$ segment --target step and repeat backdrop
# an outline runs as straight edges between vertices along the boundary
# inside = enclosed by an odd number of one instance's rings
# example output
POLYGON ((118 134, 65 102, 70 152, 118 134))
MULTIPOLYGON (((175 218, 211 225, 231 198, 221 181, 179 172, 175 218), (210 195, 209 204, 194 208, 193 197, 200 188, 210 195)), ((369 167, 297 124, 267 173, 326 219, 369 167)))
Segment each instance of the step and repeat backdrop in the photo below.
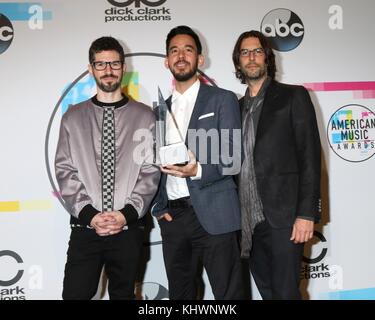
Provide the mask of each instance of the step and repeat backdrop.
MULTIPOLYGON (((203 43, 206 62, 201 71, 218 86, 234 91, 240 98, 246 88, 235 78, 231 55, 236 40, 243 31, 254 29, 263 31, 270 39, 275 50, 278 70, 277 79, 283 82, 303 85, 308 88, 316 109, 322 146, 322 222, 316 226, 314 239, 306 246, 301 273, 303 296, 307 299, 375 299, 375 279, 372 229, 375 225, 374 198, 375 158, 375 64, 374 60, 375 2, 371 0, 278 0, 233 0, 229 1, 203 0, 50 0, 9 2, 0 0, 0 300, 60 299, 69 233, 69 215, 64 208, 54 174, 53 163, 61 116, 72 105, 95 95, 95 82, 87 73, 88 49, 92 41, 100 36, 111 35, 120 40, 126 51, 127 70, 123 80, 123 90, 130 96, 151 106, 156 103, 158 85, 167 97, 173 88, 172 76, 163 64, 166 34, 175 26, 185 23, 198 32, 203 43)), ((156 221, 149 217, 149 226, 144 243, 144 259, 136 289, 138 299, 168 299, 168 288, 162 257, 160 232, 156 221)), ((203 271, 204 299, 212 299, 212 294, 206 275, 203 271)), ((105 274, 95 299, 107 299, 105 274)), ((253 299, 260 299, 256 288, 252 285, 253 299)))

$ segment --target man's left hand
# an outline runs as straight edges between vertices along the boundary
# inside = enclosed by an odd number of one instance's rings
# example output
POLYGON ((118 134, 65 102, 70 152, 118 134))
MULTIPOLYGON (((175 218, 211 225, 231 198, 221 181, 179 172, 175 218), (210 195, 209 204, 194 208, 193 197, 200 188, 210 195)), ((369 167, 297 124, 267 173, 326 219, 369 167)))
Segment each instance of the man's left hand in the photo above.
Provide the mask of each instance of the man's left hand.
POLYGON ((191 150, 188 150, 189 160, 189 162, 185 165, 184 166, 172 165, 161 166, 160 168, 163 173, 169 174, 176 177, 184 178, 189 177, 193 177, 197 175, 198 165, 195 156, 191 150))
POLYGON ((293 226, 292 236, 291 236, 290 240, 297 244, 298 243, 302 243, 306 242, 312 238, 313 237, 314 227, 314 221, 307 220, 302 218, 296 218, 296 220, 293 226))

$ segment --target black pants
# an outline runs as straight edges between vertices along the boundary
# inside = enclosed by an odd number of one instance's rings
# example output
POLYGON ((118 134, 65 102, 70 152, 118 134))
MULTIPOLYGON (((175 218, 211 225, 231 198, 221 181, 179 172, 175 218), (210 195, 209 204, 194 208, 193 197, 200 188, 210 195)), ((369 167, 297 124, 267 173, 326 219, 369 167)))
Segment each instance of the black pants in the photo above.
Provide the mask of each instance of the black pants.
POLYGON ((236 232, 232 232, 218 235, 210 235, 201 226, 192 207, 171 209, 170 213, 173 217, 173 221, 169 222, 164 219, 159 221, 163 243, 163 255, 168 279, 169 291, 169 298, 172 300, 193 300, 197 298, 196 278, 198 262, 201 261, 206 271, 215 299, 243 299, 240 255, 236 232))
POLYGON ((253 245, 250 257, 250 269, 258 289, 261 295, 264 300, 276 299, 281 300, 301 300, 301 295, 299 290, 301 266, 303 253, 303 244, 295 244, 290 239, 292 232, 292 228, 278 229, 272 228, 266 220, 255 227, 253 238, 253 245))
POLYGON ((63 300, 87 300, 92 298, 96 293, 102 269, 105 265, 105 271, 108 278, 108 290, 110 299, 134 299, 134 287, 138 269, 141 254, 143 237, 143 230, 137 226, 111 236, 99 237, 94 230, 85 228, 72 228, 67 255, 67 261, 65 267, 65 274, 63 288, 63 300))

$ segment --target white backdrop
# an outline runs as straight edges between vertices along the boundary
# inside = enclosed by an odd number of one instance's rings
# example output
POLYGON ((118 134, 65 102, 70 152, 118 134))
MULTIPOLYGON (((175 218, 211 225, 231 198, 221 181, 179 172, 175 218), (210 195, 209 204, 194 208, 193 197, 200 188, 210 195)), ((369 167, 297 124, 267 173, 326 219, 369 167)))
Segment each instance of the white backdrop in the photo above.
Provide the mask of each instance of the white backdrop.
MULTIPOLYGON (((312 299, 375 299, 375 275, 372 267, 375 259, 371 253, 372 237, 370 231, 375 223, 371 190, 374 175, 374 134, 375 64, 373 60, 375 22, 373 18, 375 3, 371 0, 318 0, 313 2, 306 0, 253 1, 249 0, 218 1, 214 0, 165 0, 155 4, 156 0, 144 1, 127 1, 95 0, 77 0, 25 2, 7 2, 0 0, 0 273, 0 299, 60 299, 69 232, 69 217, 54 191, 53 163, 59 124, 62 114, 70 104, 86 99, 94 93, 94 81, 87 76, 67 90, 87 69, 89 46, 94 39, 104 35, 111 35, 121 40, 127 54, 128 73, 124 82, 130 95, 151 106, 157 99, 157 86, 161 87, 165 97, 171 92, 172 79, 161 58, 165 51, 165 38, 169 30, 178 24, 187 24, 200 33, 207 61, 202 71, 214 80, 218 86, 231 90, 241 97, 245 89, 234 76, 231 54, 236 39, 243 31, 261 28, 261 23, 270 25, 264 31, 275 34, 274 41, 285 48, 287 39, 290 45, 300 42, 298 46, 287 51, 276 51, 278 67, 277 79, 287 83, 303 84, 309 89, 316 108, 323 150, 322 191, 323 222, 316 226, 316 236, 305 252, 306 261, 301 272, 304 297, 312 299), (295 12, 295 20, 291 21, 284 13, 295 12)), ((167 299, 167 284, 162 257, 159 232, 156 222, 145 247, 147 264, 140 286, 139 295, 148 299, 167 299)), ((204 298, 211 299, 212 294, 207 284, 204 298)), ((254 298, 260 298, 253 288, 254 298)))

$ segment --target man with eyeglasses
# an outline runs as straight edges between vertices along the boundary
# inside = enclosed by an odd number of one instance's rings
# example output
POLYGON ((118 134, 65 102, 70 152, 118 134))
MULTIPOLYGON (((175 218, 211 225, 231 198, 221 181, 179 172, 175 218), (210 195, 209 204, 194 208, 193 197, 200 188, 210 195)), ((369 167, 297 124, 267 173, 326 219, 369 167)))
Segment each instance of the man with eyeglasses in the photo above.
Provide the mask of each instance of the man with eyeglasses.
POLYGON ((241 34, 235 45, 232 56, 237 78, 247 86, 245 95, 240 101, 242 124, 243 146, 245 155, 238 181, 242 220, 241 256, 250 259, 250 269, 258 289, 263 299, 302 299, 299 289, 300 273, 304 243, 313 237, 314 223, 320 219, 320 196, 321 150, 319 134, 314 108, 307 90, 301 86, 288 85, 280 83, 275 80, 276 67, 274 54, 264 35, 257 31, 249 31, 241 34))
POLYGON ((130 99, 122 93, 121 82, 126 68, 124 51, 119 42, 111 37, 101 37, 93 42, 89 50, 89 71, 96 81, 98 93, 90 99, 70 107, 62 118, 55 160, 56 176, 65 205, 71 216, 70 220, 71 230, 63 287, 63 299, 91 299, 96 293, 103 265, 108 279, 108 290, 110 299, 134 299, 134 286, 140 259, 143 239, 144 217, 156 192, 160 176, 159 168, 153 165, 153 158, 155 116, 150 107, 130 99))

